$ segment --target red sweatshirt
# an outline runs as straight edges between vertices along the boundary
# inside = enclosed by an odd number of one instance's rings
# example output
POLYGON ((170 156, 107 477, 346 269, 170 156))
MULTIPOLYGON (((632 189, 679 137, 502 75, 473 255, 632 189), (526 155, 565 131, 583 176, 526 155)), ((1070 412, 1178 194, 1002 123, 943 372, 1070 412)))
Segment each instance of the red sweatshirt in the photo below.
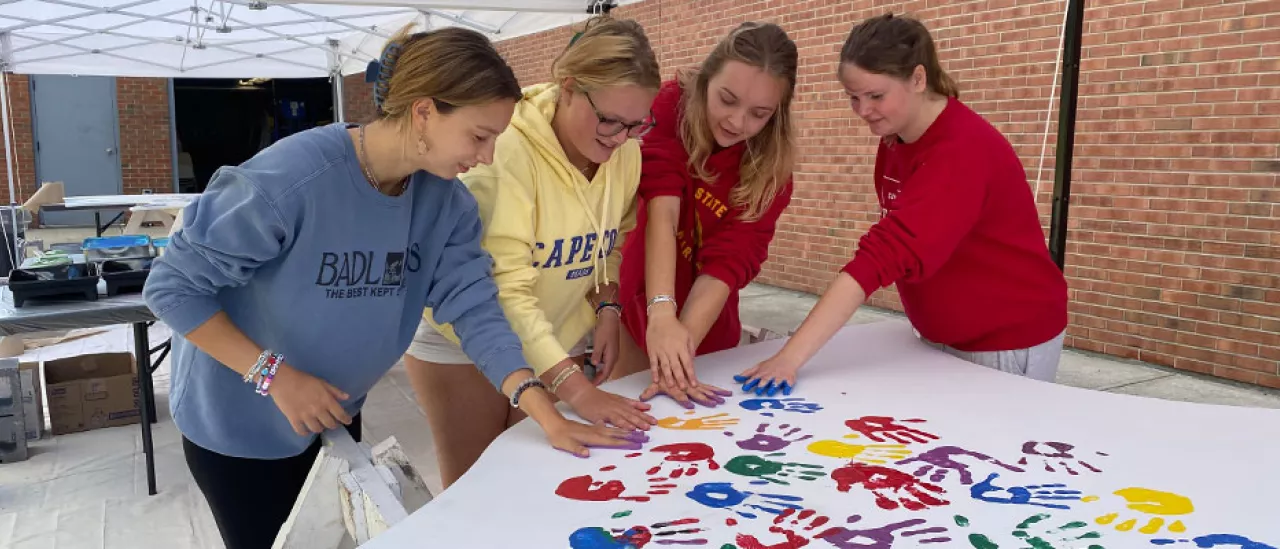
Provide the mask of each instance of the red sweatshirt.
POLYGON ((790 201, 793 183, 789 180, 760 219, 751 223, 740 220, 741 209, 730 205, 730 191, 739 181, 739 170, 745 143, 712 153, 705 166, 718 177, 711 185, 697 178, 688 168, 688 152, 678 134, 678 113, 682 90, 675 81, 666 82, 652 106, 657 125, 645 138, 642 147, 643 158, 637 226, 624 242, 620 287, 620 300, 624 310, 623 325, 642 350, 647 348, 645 339, 647 328, 645 270, 645 239, 648 200, 660 196, 676 196, 682 198, 678 226, 675 283, 675 299, 682 310, 696 278, 701 275, 713 276, 728 285, 731 291, 723 309, 696 351, 699 355, 736 347, 742 335, 737 303, 739 291, 758 275, 774 234, 777 220, 790 201))
POLYGON ((993 126, 958 100, 953 99, 918 141, 906 145, 895 137, 884 138, 879 146, 874 173, 876 190, 882 210, 881 219, 860 239, 856 256, 844 268, 868 294, 895 282, 909 320, 924 338, 970 352, 1012 350, 1034 346, 1056 337, 1067 326, 1067 287, 1064 277, 1050 257, 1024 168, 1009 142, 993 126))

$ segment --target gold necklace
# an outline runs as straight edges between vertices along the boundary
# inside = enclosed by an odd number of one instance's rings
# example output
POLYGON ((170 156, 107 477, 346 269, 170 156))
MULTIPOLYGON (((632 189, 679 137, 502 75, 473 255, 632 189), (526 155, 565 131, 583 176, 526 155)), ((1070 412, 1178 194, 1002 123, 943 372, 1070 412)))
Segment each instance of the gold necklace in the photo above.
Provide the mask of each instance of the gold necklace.
MULTIPOLYGON (((372 187, 379 192, 382 192, 377 179, 372 171, 370 159, 365 144, 365 125, 361 125, 359 129, 359 134, 360 154, 364 161, 361 166, 364 174, 367 180, 372 187)), ((404 193, 410 178, 407 175, 400 183, 400 188, 393 196, 397 196, 404 193)))

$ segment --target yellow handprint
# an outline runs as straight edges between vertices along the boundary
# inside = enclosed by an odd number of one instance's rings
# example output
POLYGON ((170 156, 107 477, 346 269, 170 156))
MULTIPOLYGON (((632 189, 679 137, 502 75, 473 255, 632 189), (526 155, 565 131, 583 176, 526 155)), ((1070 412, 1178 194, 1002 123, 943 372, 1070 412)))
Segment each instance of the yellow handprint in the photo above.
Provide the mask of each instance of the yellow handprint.
MULTIPOLYGON (((1195 509, 1189 498, 1177 494, 1136 487, 1130 487, 1113 492, 1127 501, 1127 508, 1150 515, 1161 515, 1166 516, 1191 514, 1195 509)), ((1166 527, 1165 518, 1153 517, 1143 526, 1137 531, 1144 534, 1156 534, 1166 527)), ((1130 518, 1115 525, 1117 531, 1127 532, 1133 530, 1139 520, 1135 518, 1130 518)), ((1120 513, 1109 513, 1094 519, 1098 524, 1110 525, 1120 517, 1120 513)), ((1166 526, 1169 532, 1180 533, 1187 531, 1185 525, 1179 520, 1175 520, 1166 526)), ((1090 496, 1082 499, 1082 501, 1095 501, 1099 498, 1090 496)))
MULTIPOLYGON (((906 445, 900 444, 871 444, 865 445, 849 444, 836 440, 821 440, 808 445, 808 450, 812 453, 823 456, 879 465, 897 461, 911 455, 911 451, 906 449, 906 445)), ((847 435, 843 438, 857 438, 859 435, 847 435)))
POLYGON ((704 417, 687 419, 687 420, 676 417, 671 417, 663 418, 658 421, 658 426, 663 428, 679 430, 722 430, 726 427, 738 424, 739 419, 735 417, 729 417, 727 413, 722 413, 704 417))

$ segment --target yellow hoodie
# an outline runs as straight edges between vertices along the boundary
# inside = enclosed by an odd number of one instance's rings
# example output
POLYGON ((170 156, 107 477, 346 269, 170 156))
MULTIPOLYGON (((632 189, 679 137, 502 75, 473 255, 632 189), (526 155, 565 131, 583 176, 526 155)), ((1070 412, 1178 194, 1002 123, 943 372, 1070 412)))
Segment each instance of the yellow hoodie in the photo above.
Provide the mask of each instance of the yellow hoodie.
MULTIPOLYGON (((494 163, 475 167, 460 177, 477 200, 484 227, 483 246, 494 258, 494 275, 504 311, 524 346, 525 359, 540 375, 568 357, 568 351, 594 327, 596 315, 586 297, 592 290, 618 280, 623 236, 635 227, 635 213, 641 163, 640 145, 632 139, 620 146, 589 182, 569 161, 550 124, 556 109, 557 85, 541 84, 525 88, 522 100, 518 103, 510 126, 497 139, 494 163)), ((423 319, 455 343, 459 340, 448 325, 437 325, 429 308, 423 319)))

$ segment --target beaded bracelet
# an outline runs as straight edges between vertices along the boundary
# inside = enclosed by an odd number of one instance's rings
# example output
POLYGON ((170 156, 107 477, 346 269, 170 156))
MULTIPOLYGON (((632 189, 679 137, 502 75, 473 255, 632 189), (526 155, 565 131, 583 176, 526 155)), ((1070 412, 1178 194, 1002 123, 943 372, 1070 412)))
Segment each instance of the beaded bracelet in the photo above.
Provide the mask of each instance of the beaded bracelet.
POLYGON ((614 310, 620 318, 622 314, 622 308, 620 304, 612 302, 605 301, 600 303, 596 308, 595 313, 598 318, 600 313, 605 310, 614 310))
POLYGON ((510 400, 510 403, 513 408, 519 408, 519 400, 523 393, 528 389, 535 386, 547 389, 546 385, 536 376, 525 380, 515 390, 510 400))
POLYGON ((257 375, 272 354, 270 350, 264 350, 259 356, 255 364, 242 378, 245 383, 254 383, 257 375))
POLYGON ((262 376, 258 381, 255 392, 263 397, 268 396, 270 386, 274 378, 283 359, 283 355, 278 353, 273 353, 269 359, 262 376))

